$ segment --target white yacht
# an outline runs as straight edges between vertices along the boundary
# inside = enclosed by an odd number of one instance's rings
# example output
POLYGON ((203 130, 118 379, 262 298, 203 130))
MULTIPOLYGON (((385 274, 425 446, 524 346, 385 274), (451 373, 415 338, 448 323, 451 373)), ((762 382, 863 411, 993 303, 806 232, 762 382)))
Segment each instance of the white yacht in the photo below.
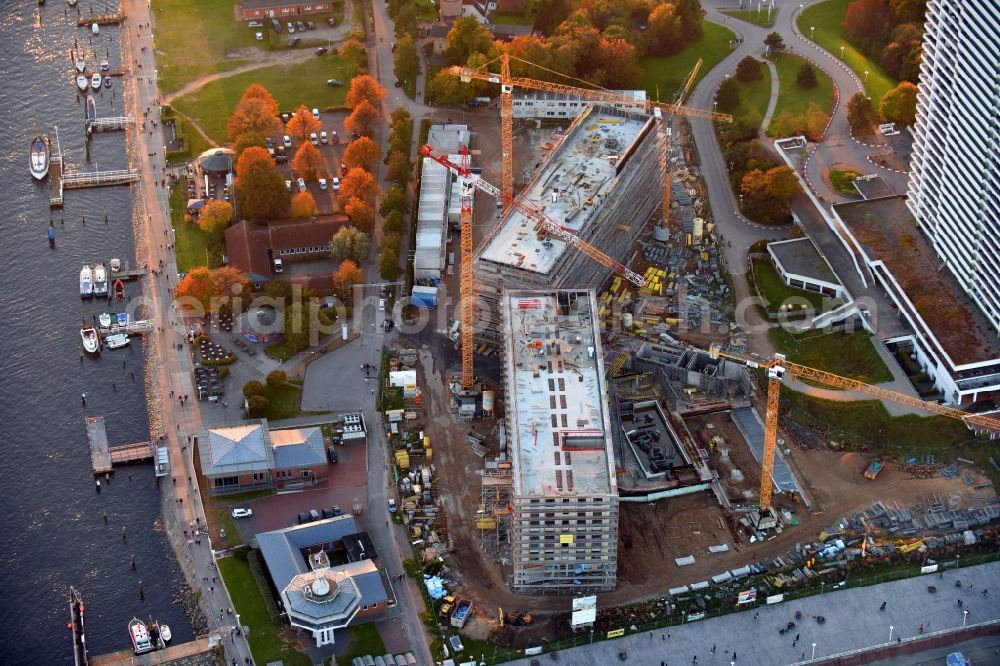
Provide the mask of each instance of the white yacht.
POLYGON ((93 276, 92 268, 88 265, 84 265, 80 273, 80 292, 81 298, 92 298, 94 293, 93 276))

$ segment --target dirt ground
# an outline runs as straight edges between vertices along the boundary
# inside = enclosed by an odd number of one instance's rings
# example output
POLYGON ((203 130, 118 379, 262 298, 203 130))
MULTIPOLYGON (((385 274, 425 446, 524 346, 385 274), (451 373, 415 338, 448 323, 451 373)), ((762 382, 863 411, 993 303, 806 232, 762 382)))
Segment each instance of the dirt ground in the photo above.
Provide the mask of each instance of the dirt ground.
POLYGON ((730 501, 737 503, 754 502, 759 495, 760 477, 760 467, 728 412, 687 418, 683 420, 701 448, 709 452, 709 464, 717 473, 730 501), (722 437, 722 442, 713 447, 712 440, 717 437, 722 437), (742 474, 742 480, 736 480, 742 474), (734 478, 733 471, 738 473, 734 478))

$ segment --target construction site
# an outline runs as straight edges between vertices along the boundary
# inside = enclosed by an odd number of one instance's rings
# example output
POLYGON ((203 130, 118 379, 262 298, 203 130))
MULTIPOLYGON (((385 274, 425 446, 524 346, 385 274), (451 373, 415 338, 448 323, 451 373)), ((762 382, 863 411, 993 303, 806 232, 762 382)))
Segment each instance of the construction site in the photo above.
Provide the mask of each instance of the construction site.
POLYGON ((501 132, 494 118, 468 118, 436 135, 447 145, 422 147, 425 174, 431 164, 434 187, 448 194, 440 206, 461 250, 454 266, 432 282, 436 307, 448 309, 447 328, 400 336, 387 350, 388 371, 413 373, 412 384, 390 388, 388 418, 403 512, 424 570, 429 599, 450 614, 456 596, 471 609, 456 626, 469 635, 524 647, 563 633, 572 595, 599 593, 600 608, 678 596, 728 579, 767 572, 799 571, 786 584, 814 575, 805 563, 828 548, 827 535, 836 535, 848 545, 830 553, 853 558, 852 545, 868 538, 868 552, 891 552, 915 544, 989 541, 1000 504, 989 476, 967 461, 884 461, 869 453, 847 451, 780 409, 782 381, 844 389, 964 422, 972 434, 997 435, 1000 421, 902 395, 773 356, 754 355, 730 330, 734 305, 713 222, 686 135, 684 107, 644 101, 621 107, 613 91, 577 92, 594 102, 568 125, 527 119, 513 125, 506 63, 499 74, 459 71, 457 75, 501 83, 501 132))

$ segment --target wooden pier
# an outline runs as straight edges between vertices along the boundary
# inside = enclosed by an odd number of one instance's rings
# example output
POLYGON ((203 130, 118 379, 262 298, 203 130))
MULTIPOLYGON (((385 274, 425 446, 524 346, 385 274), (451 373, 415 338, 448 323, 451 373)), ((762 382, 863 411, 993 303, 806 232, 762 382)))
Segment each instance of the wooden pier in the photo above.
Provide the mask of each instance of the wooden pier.
POLYGON ((50 178, 50 207, 54 208, 63 206, 62 168, 62 164, 61 157, 53 155, 50 161, 50 166, 49 170, 50 178))
POLYGON ((137 320, 139 321, 129 322, 124 325, 119 325, 115 324, 106 328, 102 327, 98 329, 99 335, 103 338, 108 336, 117 334, 138 335, 150 334, 153 330, 153 323, 147 320, 137 320))
POLYGON ((130 463, 153 459, 157 457, 157 448, 154 441, 141 442, 110 447, 108 440, 103 416, 85 418, 87 437, 91 453, 93 471, 94 475, 108 473, 113 471, 113 465, 130 463))
POLYGON ((74 189, 131 184, 139 180, 139 175, 137 171, 130 169, 89 172, 63 172, 61 176, 62 187, 66 189, 74 189))
POLYGON ((78 18, 78 26, 84 27, 88 27, 97 22, 98 26, 109 25, 118 25, 125 19, 125 15, 122 10, 112 13, 107 13, 95 14, 88 16, 82 16, 78 18))
MULTIPOLYGON (((90 666, 150 666, 171 663, 189 657, 210 652, 219 644, 220 638, 218 632, 207 636, 203 636, 187 643, 172 645, 164 649, 137 655, 130 649, 93 657, 90 661, 90 666)), ((123 636, 127 635, 123 632, 123 636)))
POLYGON ((126 129, 135 122, 133 117, 129 116, 120 116, 116 117, 99 117, 85 120, 85 126, 87 133, 121 130, 126 129))
POLYGON ((85 642, 84 621, 84 606, 82 598, 76 590, 71 586, 70 593, 71 627, 72 631, 74 658, 74 666, 89 666, 88 656, 85 642))

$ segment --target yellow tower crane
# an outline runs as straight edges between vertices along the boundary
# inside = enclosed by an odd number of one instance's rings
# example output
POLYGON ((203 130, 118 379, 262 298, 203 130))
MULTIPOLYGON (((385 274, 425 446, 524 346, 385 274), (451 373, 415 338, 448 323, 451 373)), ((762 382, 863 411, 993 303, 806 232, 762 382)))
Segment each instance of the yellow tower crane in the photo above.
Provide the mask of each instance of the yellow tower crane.
POLYGON ((881 399, 887 400, 962 421, 971 429, 979 433, 989 433, 991 439, 1000 435, 1000 419, 982 415, 972 414, 959 409, 926 401, 832 373, 788 361, 784 355, 775 353, 771 358, 748 352, 732 350, 722 345, 712 345, 709 352, 713 359, 721 358, 731 360, 752 368, 764 368, 768 377, 767 408, 765 423, 764 447, 761 466, 760 507, 755 522, 758 529, 768 529, 776 525, 776 516, 772 510, 773 468, 777 438, 779 397, 781 379, 787 373, 794 377, 840 389, 852 390, 881 399))

